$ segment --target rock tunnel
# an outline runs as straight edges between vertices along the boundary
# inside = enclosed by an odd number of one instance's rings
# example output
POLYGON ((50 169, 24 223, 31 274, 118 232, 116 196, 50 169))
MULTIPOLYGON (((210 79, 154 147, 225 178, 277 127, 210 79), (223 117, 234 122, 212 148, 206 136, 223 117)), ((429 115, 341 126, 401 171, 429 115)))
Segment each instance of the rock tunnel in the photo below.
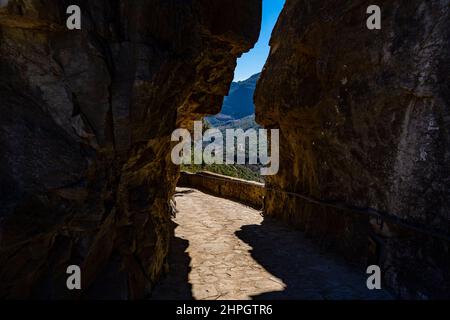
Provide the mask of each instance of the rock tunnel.
MULTIPOLYGON (((232 80, 237 58, 252 48, 258 38, 261 20, 261 0, 161 0, 123 1, 9 0, 0 3, 0 297, 8 299, 88 299, 92 298, 137 299, 150 295, 155 284, 170 267, 167 258, 174 231, 171 219, 174 209, 172 200, 180 171, 170 160, 171 132, 207 114, 216 114, 232 80), (66 287, 66 265, 80 265, 83 271, 83 291, 70 293, 66 287), (73 32, 66 29, 66 7, 76 4, 83 10, 83 29, 73 32)), ((380 264, 384 282, 399 297, 417 299, 450 297, 449 215, 450 205, 450 161, 449 108, 450 42, 449 1, 379 1, 383 9, 383 29, 365 30, 367 1, 337 1, 287 0, 272 36, 270 55, 257 86, 255 98, 257 120, 267 128, 280 128, 280 173, 267 179, 263 215, 294 225, 328 250, 359 265, 380 264)))

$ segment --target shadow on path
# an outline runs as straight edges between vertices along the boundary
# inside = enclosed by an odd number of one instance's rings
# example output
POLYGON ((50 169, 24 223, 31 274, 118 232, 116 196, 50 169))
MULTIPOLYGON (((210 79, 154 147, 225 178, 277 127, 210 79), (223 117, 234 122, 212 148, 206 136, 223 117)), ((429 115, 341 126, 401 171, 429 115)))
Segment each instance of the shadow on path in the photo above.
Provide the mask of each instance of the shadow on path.
POLYGON ((205 194, 194 189, 178 188, 175 197, 178 213, 173 219, 174 237, 172 241, 168 259, 170 270, 155 287, 151 299, 156 300, 175 300, 252 299, 300 299, 311 300, 328 299, 332 300, 353 299, 390 299, 390 295, 384 291, 369 291, 366 286, 367 276, 362 268, 355 268, 336 256, 327 254, 311 241, 305 238, 303 233, 282 222, 268 218, 263 219, 258 211, 235 202, 205 194))
POLYGON ((253 299, 305 299, 309 300, 326 299, 334 300, 351 299, 391 299, 390 294, 384 291, 371 291, 367 289, 365 270, 359 270, 333 256, 321 252, 320 248, 304 237, 302 233, 289 227, 281 222, 266 218, 261 225, 245 225, 236 234, 240 239, 252 247, 251 254, 254 259, 269 272, 283 281, 286 287, 283 291, 265 293, 253 297, 253 299))
MULTIPOLYGON (((160 280, 156 285, 153 291, 150 300, 193 300, 192 291, 192 285, 188 282, 188 277, 191 270, 190 265, 191 260, 188 253, 185 252, 189 245, 189 241, 180 238, 176 236, 174 236, 171 241, 171 245, 168 258, 169 268, 169 272, 164 276, 160 280)), ((173 230, 179 225, 173 222, 173 230)))

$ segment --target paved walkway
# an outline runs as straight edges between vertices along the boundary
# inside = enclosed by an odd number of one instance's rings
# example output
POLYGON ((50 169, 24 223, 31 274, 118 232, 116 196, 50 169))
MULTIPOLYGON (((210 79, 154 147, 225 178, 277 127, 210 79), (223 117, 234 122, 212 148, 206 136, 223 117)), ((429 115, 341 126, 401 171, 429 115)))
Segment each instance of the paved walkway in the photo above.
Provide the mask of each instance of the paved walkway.
POLYGON ((197 299, 201 300, 218 299, 380 299, 390 298, 388 294, 382 291, 369 291, 366 287, 366 276, 363 270, 357 271, 335 257, 324 254, 320 249, 303 237, 301 233, 279 222, 262 218, 260 212, 235 202, 211 196, 193 189, 178 188, 176 196, 177 207, 179 212, 173 222, 177 225, 169 259, 171 270, 154 290, 152 299, 197 299))

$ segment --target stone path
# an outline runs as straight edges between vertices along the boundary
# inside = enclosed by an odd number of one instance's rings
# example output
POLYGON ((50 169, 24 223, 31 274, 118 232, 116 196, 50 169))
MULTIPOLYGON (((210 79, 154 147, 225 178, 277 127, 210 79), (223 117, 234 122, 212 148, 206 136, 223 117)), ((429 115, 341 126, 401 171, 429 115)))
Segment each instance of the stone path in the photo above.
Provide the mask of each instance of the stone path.
POLYGON ((193 189, 178 188, 176 196, 177 207, 179 211, 174 221, 177 225, 169 259, 171 269, 154 290, 152 299, 197 299, 201 300, 218 299, 232 300, 237 299, 389 299, 389 294, 383 291, 369 291, 366 287, 366 276, 363 270, 354 270, 344 262, 322 252, 315 245, 304 238, 301 233, 279 222, 261 217, 260 212, 235 202, 211 196, 193 189))

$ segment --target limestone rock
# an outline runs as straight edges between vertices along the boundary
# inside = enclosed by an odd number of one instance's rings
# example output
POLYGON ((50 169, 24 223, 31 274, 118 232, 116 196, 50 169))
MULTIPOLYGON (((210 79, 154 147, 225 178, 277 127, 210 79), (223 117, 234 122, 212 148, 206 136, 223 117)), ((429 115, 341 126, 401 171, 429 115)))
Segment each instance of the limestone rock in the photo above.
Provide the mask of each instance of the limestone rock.
POLYGON ((252 47, 258 37, 261 15, 261 0, 214 0, 173 1, 163 0, 127 1, 10 0, 0 11, 0 298, 139 298, 149 291, 165 266, 170 237, 173 231, 170 222, 170 201, 179 172, 170 161, 170 135, 177 125, 206 113, 216 114, 232 80, 237 57, 252 47), (79 293, 69 292, 66 287, 66 267, 72 264, 81 265, 84 290, 79 293), (66 7, 72 4, 78 4, 82 11, 82 31, 66 30, 66 7))
MULTIPOLYGON (((382 11, 382 30, 366 29, 366 10, 372 1, 326 1, 288 0, 272 36, 270 56, 257 87, 256 96, 257 122, 268 127, 281 129, 281 166, 279 175, 267 178, 268 187, 292 191, 327 201, 340 201, 357 208, 370 208, 389 213, 416 225, 447 234, 450 229, 450 135, 448 129, 450 125, 450 1, 378 1, 382 11)), ((366 217, 312 205, 300 199, 275 191, 266 194, 265 215, 281 217, 294 222, 331 249, 343 253, 362 264, 373 258, 381 264, 387 284, 403 297, 423 298, 448 296, 450 291, 450 259, 448 242, 388 223, 381 228, 366 217), (367 239, 370 234, 382 251, 376 257, 370 254, 373 247, 367 239)))

